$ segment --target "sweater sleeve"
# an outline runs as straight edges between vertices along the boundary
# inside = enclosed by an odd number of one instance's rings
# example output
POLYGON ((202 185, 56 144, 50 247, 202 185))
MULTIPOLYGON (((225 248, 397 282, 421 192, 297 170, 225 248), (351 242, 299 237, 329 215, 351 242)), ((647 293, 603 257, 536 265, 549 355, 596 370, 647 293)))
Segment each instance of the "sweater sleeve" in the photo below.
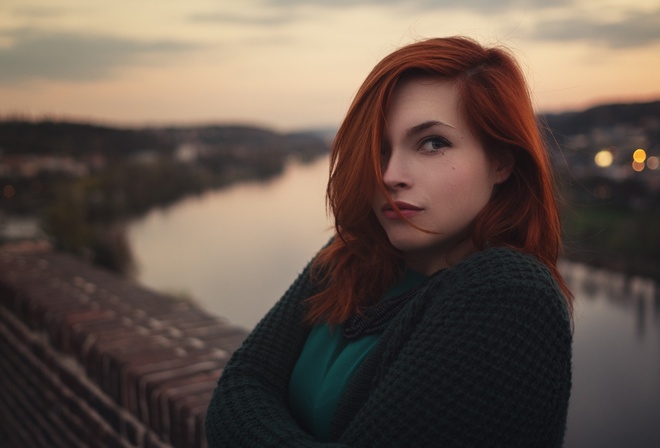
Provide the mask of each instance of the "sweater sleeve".
POLYGON ((571 381, 571 336, 570 323, 563 296, 545 268, 520 256, 506 262, 506 269, 492 269, 492 265, 480 265, 479 260, 467 263, 467 267, 437 279, 438 283, 428 289, 425 306, 417 310, 409 306, 387 331, 391 334, 409 334, 410 338, 387 337, 388 344, 383 349, 383 361, 376 376, 377 382, 340 439, 357 446, 390 447, 560 447, 563 442, 571 381), (413 316, 420 312, 420 321, 413 316))
POLYGON ((343 447, 339 444, 322 444, 315 441, 313 437, 302 430, 292 417, 287 404, 287 393, 290 374, 308 333, 302 324, 303 310, 301 301, 310 295, 312 290, 308 266, 279 301, 256 327, 232 357, 223 372, 211 399, 205 421, 207 440, 210 447, 254 448, 265 447, 343 447))

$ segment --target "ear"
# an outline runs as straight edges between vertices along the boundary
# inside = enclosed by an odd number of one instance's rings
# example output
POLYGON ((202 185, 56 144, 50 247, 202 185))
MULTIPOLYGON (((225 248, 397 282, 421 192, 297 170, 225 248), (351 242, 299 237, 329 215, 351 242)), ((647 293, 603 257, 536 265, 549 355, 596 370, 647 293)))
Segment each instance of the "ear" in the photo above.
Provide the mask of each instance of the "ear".
POLYGON ((515 158, 512 150, 507 148, 508 149, 503 149, 497 153, 493 160, 496 179, 496 184, 500 184, 506 181, 510 176, 515 166, 515 158))

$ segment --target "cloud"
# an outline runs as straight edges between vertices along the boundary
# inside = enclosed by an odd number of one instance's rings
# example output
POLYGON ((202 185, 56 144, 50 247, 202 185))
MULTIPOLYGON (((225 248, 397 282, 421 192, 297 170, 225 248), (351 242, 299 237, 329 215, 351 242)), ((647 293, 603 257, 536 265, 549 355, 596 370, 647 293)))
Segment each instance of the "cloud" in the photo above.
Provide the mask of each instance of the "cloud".
POLYGON ((49 18, 60 17, 66 15, 68 11, 64 8, 58 7, 49 7, 23 6, 12 9, 13 14, 18 17, 23 18, 34 19, 49 18))
POLYGON ((43 79, 73 81, 87 81, 108 78, 120 68, 130 65, 158 63, 169 56, 174 56, 196 48, 196 46, 186 43, 164 40, 147 42, 117 37, 98 35, 99 36, 57 32, 38 31, 31 29, 18 29, 1 36, 10 41, 12 45, 0 47, 0 84, 14 84, 35 79, 43 79))
POLYGON ((628 48, 642 46, 660 41, 660 8, 655 11, 648 12, 636 11, 629 11, 622 20, 615 22, 606 22, 591 18, 574 18, 562 20, 550 20, 542 21, 536 25, 530 36, 535 39, 553 41, 590 41, 614 49, 628 48))
POLYGON ((210 14, 196 14, 189 17, 191 21, 199 23, 208 23, 232 25, 265 26, 279 26, 288 24, 297 20, 298 18, 291 14, 280 14, 254 16, 233 14, 217 13, 212 13, 210 14))
POLYGON ((233 26, 278 27, 287 25, 314 17, 309 7, 317 7, 316 16, 320 9, 328 9, 339 10, 361 6, 389 8, 401 8, 413 14, 430 11, 441 10, 466 10, 476 14, 489 15, 495 12, 505 12, 517 9, 523 10, 532 8, 536 10, 560 6, 571 2, 574 0, 555 0, 550 3, 546 0, 389 0, 256 0, 258 5, 254 14, 248 13, 199 13, 188 16, 188 20, 196 23, 219 24, 233 26), (306 12, 302 13, 299 7, 304 8, 306 12))
POLYGON ((405 7, 417 11, 460 9, 484 14, 496 11, 509 11, 515 9, 543 9, 572 3, 572 0, 556 0, 552 2, 545 0, 420 0, 416 1, 406 0, 262 0, 263 4, 274 7, 281 7, 314 6, 330 8, 336 8, 362 6, 405 7))

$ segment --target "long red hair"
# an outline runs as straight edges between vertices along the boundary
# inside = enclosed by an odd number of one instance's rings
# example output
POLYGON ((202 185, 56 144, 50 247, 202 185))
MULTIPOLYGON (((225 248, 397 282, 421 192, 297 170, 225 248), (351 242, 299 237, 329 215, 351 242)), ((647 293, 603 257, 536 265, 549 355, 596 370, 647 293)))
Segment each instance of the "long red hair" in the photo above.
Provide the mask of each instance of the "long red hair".
POLYGON ((325 321, 336 325, 374 302, 401 276, 403 266, 400 254, 390 243, 371 208, 373 196, 380 190, 389 198, 382 179, 381 153, 386 114, 392 93, 400 79, 419 75, 431 76, 455 82, 459 91, 462 111, 470 127, 491 157, 509 150, 515 158, 515 166, 509 178, 497 188, 491 200, 474 220, 471 236, 476 248, 481 250, 488 246, 506 246, 534 255, 546 264, 563 290, 570 310, 573 298, 556 267, 561 245, 561 227, 553 189, 553 181, 548 154, 542 139, 524 76, 514 58, 502 48, 485 48, 472 40, 461 37, 431 39, 411 44, 393 52, 377 64, 359 89, 335 138, 331 152, 327 202, 335 220, 335 239, 315 258, 312 273, 323 286, 323 290, 308 300, 307 320, 311 322, 325 321))

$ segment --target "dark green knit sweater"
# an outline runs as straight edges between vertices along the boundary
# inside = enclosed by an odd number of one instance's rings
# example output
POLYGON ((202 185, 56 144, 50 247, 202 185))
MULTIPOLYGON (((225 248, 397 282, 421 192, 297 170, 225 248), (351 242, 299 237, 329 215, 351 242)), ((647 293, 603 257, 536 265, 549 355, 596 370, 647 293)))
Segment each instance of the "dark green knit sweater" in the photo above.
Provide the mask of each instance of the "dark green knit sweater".
POLYGON ((571 340, 570 321, 561 291, 545 266, 534 258, 508 249, 494 248, 476 254, 433 277, 392 320, 347 389, 338 407, 333 424, 334 443, 321 443, 299 428, 287 408, 287 388, 291 371, 305 342, 309 329, 301 324, 304 312, 301 301, 314 292, 307 268, 249 336, 227 365, 214 392, 206 417, 206 429, 209 447, 555 447, 562 446, 571 384, 571 340))

